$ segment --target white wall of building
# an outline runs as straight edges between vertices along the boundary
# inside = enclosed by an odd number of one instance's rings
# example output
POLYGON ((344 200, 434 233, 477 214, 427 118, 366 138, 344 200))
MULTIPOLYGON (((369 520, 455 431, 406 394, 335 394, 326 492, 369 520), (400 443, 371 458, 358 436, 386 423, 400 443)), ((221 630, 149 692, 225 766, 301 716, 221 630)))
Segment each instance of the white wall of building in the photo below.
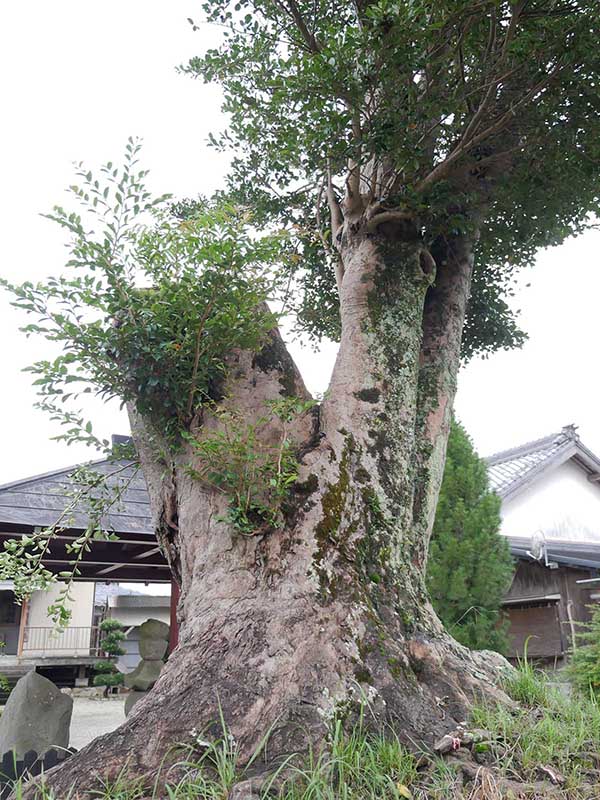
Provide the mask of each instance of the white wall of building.
MULTIPOLYGON (((143 598, 147 602, 143 605, 126 607, 120 604, 116 606, 111 602, 115 599, 110 597, 109 604, 109 616, 120 621, 127 629, 131 627, 137 627, 149 619, 156 619, 170 625, 170 606, 168 597, 165 604, 152 603, 152 598, 143 598)), ((124 599, 119 597, 118 600, 124 599)))
POLYGON ((518 536, 530 536, 537 531, 542 531, 548 539, 557 539, 579 541, 600 541, 600 484, 589 482, 584 471, 570 460, 548 474, 541 477, 515 497, 503 502, 501 533, 505 535, 518 536))
POLYGON ((58 600, 63 584, 55 584, 45 591, 36 591, 32 595, 28 603, 26 636, 24 642, 23 656, 29 657, 54 654, 62 656, 85 655, 90 654, 90 639, 94 600, 94 583, 78 582, 73 585, 71 592, 72 598, 67 604, 72 614, 69 627, 61 634, 53 633, 53 621, 49 618, 47 608, 58 600))

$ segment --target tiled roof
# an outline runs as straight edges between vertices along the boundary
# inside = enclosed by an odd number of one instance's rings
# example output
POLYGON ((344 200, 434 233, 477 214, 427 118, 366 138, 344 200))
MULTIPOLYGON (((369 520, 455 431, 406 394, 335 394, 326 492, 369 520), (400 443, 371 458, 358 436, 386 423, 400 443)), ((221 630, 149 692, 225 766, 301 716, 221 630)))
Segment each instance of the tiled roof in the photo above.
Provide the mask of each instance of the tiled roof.
POLYGON ((557 466, 574 457, 577 463, 590 474, 600 473, 600 460, 582 444, 574 426, 568 424, 560 432, 525 444, 519 447, 497 453, 487 458, 490 487, 504 499, 508 499, 552 467, 557 466))
MULTIPOLYGON (((74 487, 71 476, 78 467, 71 467, 25 479, 0 486, 0 524, 13 524, 46 527, 55 524, 59 515, 73 500, 74 487)), ((148 493, 143 475, 130 461, 101 460, 87 465, 96 472, 107 474, 107 486, 127 485, 123 494, 102 520, 104 530, 130 534, 153 534, 148 493)), ((65 526, 74 529, 86 529, 88 514, 84 502, 80 502, 70 515, 71 522, 65 526)))
POLYGON ((73 563, 72 544, 88 526, 91 507, 85 495, 75 496, 76 487, 74 473, 82 466, 106 477, 89 494, 101 493, 106 498, 105 485, 121 487, 119 498, 109 491, 108 498, 112 503, 100 521, 100 526, 105 532, 114 533, 115 537, 92 537, 77 568, 76 579, 100 582, 113 581, 155 583, 172 581, 170 570, 156 539, 152 521, 148 490, 142 473, 132 461, 115 457, 51 472, 0 486, 0 549, 12 538, 36 529, 59 525, 60 529, 45 552, 43 565, 54 573, 71 570, 73 563))

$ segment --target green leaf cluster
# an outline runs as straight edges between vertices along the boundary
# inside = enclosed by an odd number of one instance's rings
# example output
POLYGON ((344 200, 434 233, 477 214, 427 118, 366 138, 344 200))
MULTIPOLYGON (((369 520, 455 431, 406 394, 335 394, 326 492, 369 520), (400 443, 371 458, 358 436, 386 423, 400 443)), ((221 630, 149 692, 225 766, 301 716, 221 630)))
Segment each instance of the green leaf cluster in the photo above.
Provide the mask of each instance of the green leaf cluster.
POLYGON ((256 350, 277 320, 264 302, 274 290, 276 263, 286 256, 285 234, 256 235, 248 211, 234 205, 201 203, 183 220, 173 212, 166 197, 153 198, 145 184, 147 172, 138 168, 139 143, 128 142, 123 168, 105 164, 98 176, 83 167, 78 168, 79 185, 70 187, 80 209, 76 214, 57 207, 49 217, 70 233, 68 273, 35 285, 28 281, 17 287, 3 281, 15 297, 13 304, 38 318, 23 330, 57 343, 62 351, 55 360, 40 360, 28 369, 35 375, 42 406, 67 428, 61 439, 109 446, 94 437, 91 425, 64 404, 92 391, 104 399, 113 397, 132 402, 139 412, 151 418, 165 435, 175 441, 181 430, 187 428, 201 404, 220 399, 228 354, 236 348, 256 350))
POLYGON ((600 606, 595 604, 589 606, 591 613, 589 622, 580 624, 582 630, 576 634, 579 644, 572 650, 568 673, 575 687, 584 694, 588 695, 592 693, 600 698, 600 606))
POLYGON ((192 433, 185 436, 192 445, 196 458, 187 470, 196 479, 210 484, 228 497, 228 511, 224 518, 240 535, 251 536, 278 527, 282 522, 282 507, 290 488, 298 477, 298 463, 294 445, 289 436, 289 426, 297 416, 308 411, 316 402, 312 400, 305 401, 295 397, 287 397, 268 403, 268 413, 249 423, 239 412, 225 408, 214 408, 212 413, 219 423, 219 429, 198 439, 192 433), (274 418, 280 421, 280 432, 275 438, 264 436, 265 429, 272 425, 274 418))
POLYGON ((181 68, 186 73, 223 87, 228 124, 226 131, 211 138, 215 148, 234 151, 228 195, 254 207, 260 220, 285 224, 297 241, 302 260, 289 266, 295 282, 293 304, 300 328, 317 338, 339 336, 338 304, 332 266, 335 256, 328 188, 343 208, 350 180, 360 176, 360 191, 374 210, 393 210, 414 214, 423 242, 429 247, 469 227, 474 216, 483 216, 463 346, 465 356, 518 345, 524 340, 508 304, 517 269, 531 263, 536 251, 583 231, 599 209, 600 117, 597 80, 600 70, 598 9, 595 0, 573 2, 437 0, 205 0, 202 19, 194 25, 214 25, 216 45, 181 68))
MULTIPOLYGON (((62 350, 54 360, 41 360, 30 366, 40 398, 38 405, 64 427, 58 438, 68 443, 83 442, 109 453, 116 464, 114 475, 129 467, 118 460, 136 457, 121 446, 116 453, 107 441, 101 441, 81 412, 69 406, 91 391, 104 399, 118 397, 150 421, 171 450, 177 449, 205 408, 215 408, 223 398, 228 358, 235 350, 258 351, 278 319, 265 302, 278 292, 286 260, 297 258, 285 231, 258 234, 247 208, 222 201, 197 201, 172 204, 167 196, 154 198, 146 187, 147 172, 138 168, 139 143, 129 140, 122 168, 107 162, 97 175, 81 165, 77 168, 78 184, 69 187, 78 207, 77 213, 58 207, 48 217, 70 233, 67 273, 40 283, 4 284, 14 295, 13 304, 37 319, 23 328, 28 335, 43 336, 62 350)), ((48 611, 61 629, 69 623, 70 588, 93 538, 111 538, 104 530, 106 513, 120 499, 129 481, 112 482, 85 467, 71 474, 72 499, 51 527, 19 540, 8 541, 0 558, 0 576, 14 580, 18 597, 48 586, 56 577, 42 565, 54 536, 70 524, 76 510, 90 520, 86 530, 66 547, 72 558, 68 569, 59 574, 65 585, 48 611)), ((286 433, 272 462, 258 445, 257 435, 265 420, 260 419, 245 434, 199 444, 206 458, 215 457, 209 476, 220 489, 231 491, 230 519, 238 530, 250 533, 258 525, 275 525, 281 500, 297 472, 286 433), (240 463, 243 455, 250 461, 245 469, 240 463), (245 471, 242 482, 234 470, 245 471), (260 486, 248 486, 249 481, 263 482, 260 486)), ((270 412, 288 424, 292 408, 274 405, 270 412)))
POLYGON ((514 567, 506 540, 499 534, 500 520, 500 498, 489 490, 485 462, 477 456, 472 443, 463 427, 454 421, 450 434, 445 469, 430 547, 427 575, 427 584, 434 607, 446 627, 457 640, 474 649, 493 649, 503 653, 507 646, 506 635, 500 612, 501 601, 511 582, 514 567))
MULTIPOLYGON (((4 542, 4 548, 0 553, 0 578, 13 581, 16 601, 20 602, 37 590, 45 590, 58 580, 61 584, 60 592, 47 611, 59 631, 68 626, 71 617, 72 589, 73 583, 80 574, 80 562, 90 550, 93 539, 107 541, 117 538, 115 534, 106 528, 105 516, 114 508, 118 508, 124 494, 137 473, 129 461, 115 461, 109 472, 98 471, 85 465, 76 468, 70 475, 69 487, 64 490, 68 502, 50 526, 4 542), (53 539, 61 532, 75 527, 75 514, 85 514, 87 521, 86 529, 78 536, 65 542, 65 549, 70 558, 68 568, 56 574, 46 568, 43 563, 51 551, 53 539), (121 477, 124 471, 130 473, 126 478, 121 477)), ((131 456, 126 448, 120 447, 114 454, 115 459, 131 456)))

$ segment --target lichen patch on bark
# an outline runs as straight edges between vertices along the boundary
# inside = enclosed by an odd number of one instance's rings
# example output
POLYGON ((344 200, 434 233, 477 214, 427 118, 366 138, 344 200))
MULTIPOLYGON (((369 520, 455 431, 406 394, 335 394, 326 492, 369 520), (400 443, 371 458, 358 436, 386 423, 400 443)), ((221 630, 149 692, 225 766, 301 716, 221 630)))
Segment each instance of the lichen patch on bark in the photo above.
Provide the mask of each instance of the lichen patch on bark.
MULTIPOLYGON (((59 791, 67 789, 101 761, 113 775, 125 764, 143 776, 152 776, 175 742, 189 741, 191 729, 208 730, 221 713, 237 742, 241 762, 248 760, 265 732, 271 730, 268 752, 273 762, 324 743, 333 718, 352 719, 365 699, 369 702, 368 724, 380 731, 391 725, 408 745, 431 742, 432 733, 450 729, 466 715, 470 694, 492 690, 496 669, 458 645, 443 630, 425 596, 423 549, 443 457, 443 438, 458 361, 457 347, 468 288, 468 258, 456 261, 463 278, 447 318, 432 319, 426 303, 434 271, 423 270, 422 245, 414 234, 405 240, 389 238, 383 225, 367 235, 359 223, 342 233, 341 344, 328 393, 317 412, 302 415, 289 430, 299 456, 299 474, 285 501, 283 527, 244 538, 236 534, 223 518, 227 500, 214 488, 200 485, 186 468, 192 455, 184 448, 173 456, 170 474, 157 461, 155 451, 144 442, 143 424, 134 429, 156 519, 173 533, 181 578, 180 642, 151 694, 138 704, 122 729, 99 739, 67 762, 48 782, 59 791), (445 347, 453 364, 440 371, 434 365, 445 347)), ((222 402, 251 420, 270 402, 282 396, 309 396, 278 332, 274 332, 259 354, 232 353, 222 402)), ((281 435, 275 424, 261 433, 267 438, 281 435)), ((444 291, 444 273, 438 272, 439 292, 444 291)))

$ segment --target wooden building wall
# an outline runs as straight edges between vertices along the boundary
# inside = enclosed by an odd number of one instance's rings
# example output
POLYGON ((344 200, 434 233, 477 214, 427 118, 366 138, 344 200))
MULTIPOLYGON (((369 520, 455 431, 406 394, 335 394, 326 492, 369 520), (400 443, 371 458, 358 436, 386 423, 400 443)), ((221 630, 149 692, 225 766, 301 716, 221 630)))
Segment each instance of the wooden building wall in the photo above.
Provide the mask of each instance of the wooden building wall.
POLYGON ((508 656, 513 658, 522 657, 527 646, 527 655, 536 658, 554 659, 564 657, 572 647, 573 636, 579 629, 576 623, 588 621, 591 615, 587 606, 592 602, 590 595, 600 584, 577 584, 577 581, 593 577, 592 571, 584 568, 575 568, 561 565, 555 570, 537 562, 519 560, 512 585, 504 600, 504 610, 509 622, 509 638, 510 646, 508 656))

